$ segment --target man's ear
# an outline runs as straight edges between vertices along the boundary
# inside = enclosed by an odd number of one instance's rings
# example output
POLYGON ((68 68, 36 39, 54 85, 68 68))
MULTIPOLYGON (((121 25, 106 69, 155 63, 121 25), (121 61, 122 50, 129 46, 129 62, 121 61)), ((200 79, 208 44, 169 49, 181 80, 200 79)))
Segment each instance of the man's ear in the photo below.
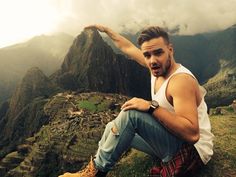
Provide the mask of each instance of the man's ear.
POLYGON ((168 46, 168 48, 170 51, 170 52, 174 53, 173 44, 171 42, 168 46))
POLYGON ((171 43, 169 43, 168 46, 169 49, 173 49, 173 44, 171 43))

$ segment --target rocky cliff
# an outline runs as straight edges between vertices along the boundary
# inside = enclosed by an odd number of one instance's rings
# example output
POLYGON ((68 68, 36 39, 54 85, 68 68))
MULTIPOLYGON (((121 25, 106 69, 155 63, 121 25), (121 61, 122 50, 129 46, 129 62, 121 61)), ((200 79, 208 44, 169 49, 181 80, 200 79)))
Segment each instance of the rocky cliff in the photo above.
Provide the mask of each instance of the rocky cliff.
MULTIPOLYGON (((206 84, 204 85, 207 89, 208 93, 206 99, 209 106, 209 107, 213 107, 231 104, 236 97, 236 79, 235 81, 236 74, 235 76, 236 70, 236 54, 235 50, 236 42, 236 25, 234 25, 223 31, 216 32, 207 36, 211 42, 212 43, 209 43, 210 52, 215 53, 216 58, 215 62, 218 62, 219 68, 214 76, 215 77, 210 78, 206 84)), ((206 71, 212 69, 210 68, 206 68, 206 71)))
POLYGON ((215 107, 220 106, 218 105, 224 106, 228 105, 233 102, 233 101, 236 97, 236 62, 224 60, 221 60, 221 64, 220 69, 216 75, 210 79, 209 80, 204 86, 205 86, 208 92, 206 99, 207 102, 209 107, 215 107))
POLYGON ((31 68, 26 74, 21 83, 16 90, 9 102, 9 104, 3 104, 1 113, 0 126, 0 141, 1 153, 4 154, 4 151, 8 151, 12 149, 18 143, 22 141, 26 137, 31 135, 36 131, 46 122, 47 122, 47 118, 41 110, 46 98, 47 98, 59 90, 42 72, 37 68, 31 68), (3 111, 4 107, 8 109, 3 111))

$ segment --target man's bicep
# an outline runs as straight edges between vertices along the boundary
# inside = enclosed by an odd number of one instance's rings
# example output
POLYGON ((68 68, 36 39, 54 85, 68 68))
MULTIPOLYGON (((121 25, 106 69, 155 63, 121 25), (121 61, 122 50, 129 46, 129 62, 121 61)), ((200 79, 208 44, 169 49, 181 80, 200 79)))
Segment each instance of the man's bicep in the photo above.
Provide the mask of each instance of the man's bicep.
POLYGON ((180 95, 173 97, 173 101, 174 109, 176 114, 183 117, 188 118, 196 117, 197 115, 197 111, 196 100, 194 95, 189 93, 190 92, 186 91, 185 92, 182 96, 180 95))
POLYGON ((196 85, 194 80, 192 79, 194 78, 189 78, 190 76, 184 77, 186 76, 182 76, 182 77, 176 79, 176 83, 173 87, 173 92, 172 96, 173 100, 173 104, 175 111, 176 114, 180 116, 184 117, 188 119, 196 119, 197 115, 197 110, 196 91, 196 85))

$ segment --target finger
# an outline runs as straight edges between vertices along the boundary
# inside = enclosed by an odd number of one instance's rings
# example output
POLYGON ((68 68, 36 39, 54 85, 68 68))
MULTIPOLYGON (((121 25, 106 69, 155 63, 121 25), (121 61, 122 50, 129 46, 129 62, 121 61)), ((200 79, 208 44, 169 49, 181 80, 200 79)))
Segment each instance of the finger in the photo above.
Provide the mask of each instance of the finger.
POLYGON ((121 110, 125 111, 130 110, 134 110, 135 108, 135 106, 133 105, 128 105, 130 106, 127 106, 121 110))
POLYGON ((89 25, 84 28, 85 29, 97 28, 96 27, 96 25, 89 25))
POLYGON ((132 104, 130 101, 128 101, 124 103, 121 107, 121 109, 122 109, 132 104))
POLYGON ((106 31, 106 27, 102 25, 98 24, 95 24, 94 27, 101 32, 105 32, 106 31))
POLYGON ((59 177, 65 177, 70 175, 71 174, 67 172, 62 175, 58 176, 59 177))

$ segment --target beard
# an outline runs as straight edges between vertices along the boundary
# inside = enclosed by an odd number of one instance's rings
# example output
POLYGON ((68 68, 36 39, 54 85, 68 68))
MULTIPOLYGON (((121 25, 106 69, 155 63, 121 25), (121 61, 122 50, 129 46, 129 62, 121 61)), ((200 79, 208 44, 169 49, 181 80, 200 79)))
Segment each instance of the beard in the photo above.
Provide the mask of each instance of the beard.
POLYGON ((171 66, 171 58, 169 54, 167 61, 162 65, 162 64, 155 63, 151 65, 151 70, 152 74, 156 77, 161 77, 159 76, 165 77, 168 73, 171 66))

